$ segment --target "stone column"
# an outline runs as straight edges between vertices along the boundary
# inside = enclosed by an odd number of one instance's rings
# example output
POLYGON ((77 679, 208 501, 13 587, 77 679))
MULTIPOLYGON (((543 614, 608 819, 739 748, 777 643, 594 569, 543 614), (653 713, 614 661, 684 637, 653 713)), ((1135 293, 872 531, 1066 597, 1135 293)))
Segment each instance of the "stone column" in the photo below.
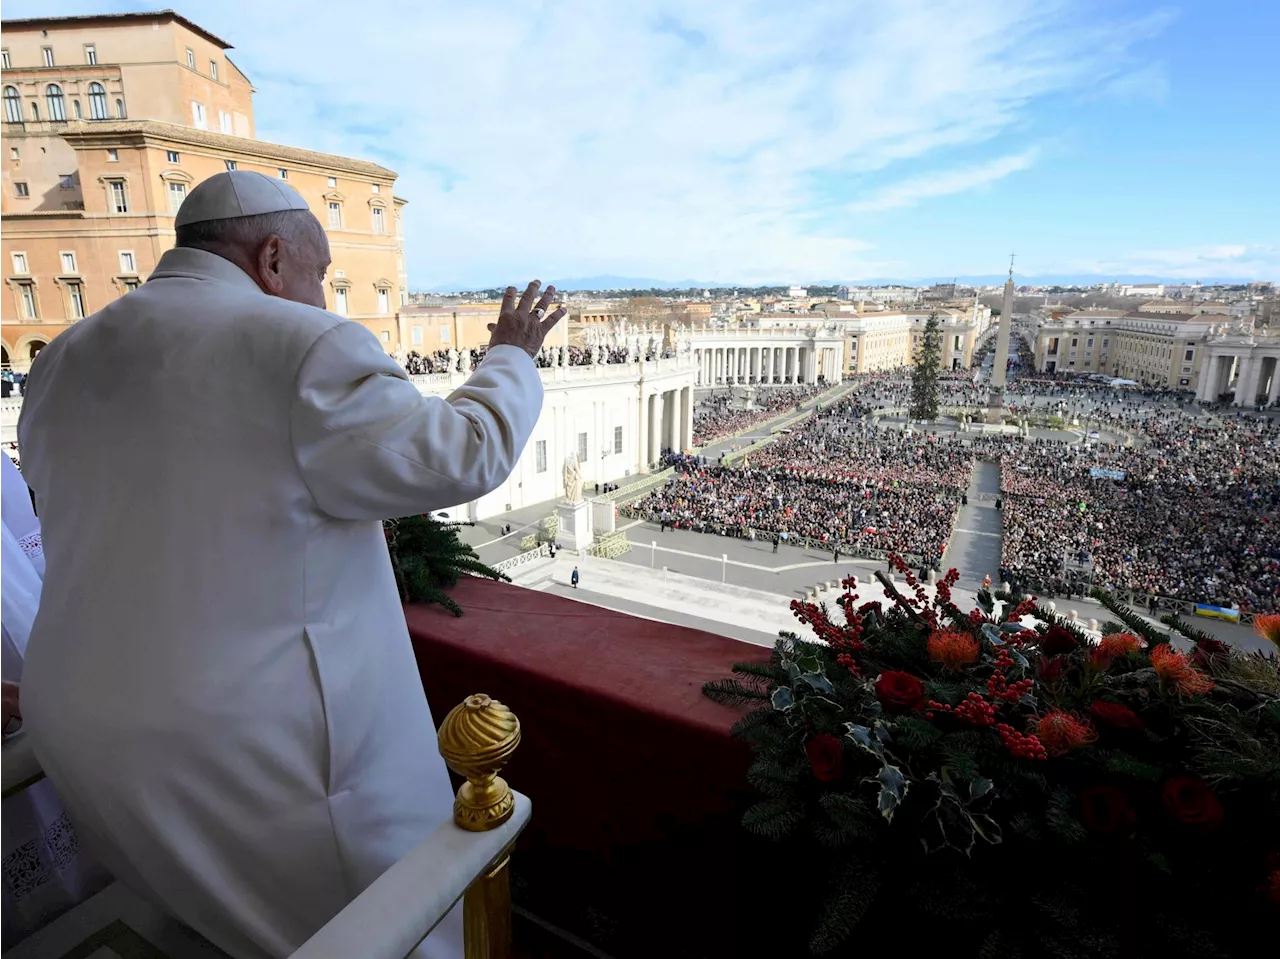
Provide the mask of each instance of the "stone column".
POLYGON ((1246 389, 1246 383, 1251 374, 1251 364, 1248 354, 1239 357, 1239 364, 1237 370, 1235 391, 1232 401, 1232 406, 1241 406, 1248 404, 1244 397, 1246 389))
POLYGON ((1280 398, 1280 355, 1274 359, 1270 388, 1268 394, 1268 405, 1274 406, 1280 398))
POLYGON ((662 425, 664 417, 664 393, 655 393, 651 398, 649 441, 649 463, 655 463, 661 458, 662 434, 662 425))
POLYGON ((648 468, 647 448, 648 444, 649 401, 642 391, 638 405, 638 419, 635 443, 636 455, 636 468, 638 472, 646 472, 648 468))
POLYGON ((692 388, 687 387, 680 391, 681 399, 680 413, 681 412, 680 448, 684 450, 691 449, 693 445, 694 399, 694 392, 692 388))

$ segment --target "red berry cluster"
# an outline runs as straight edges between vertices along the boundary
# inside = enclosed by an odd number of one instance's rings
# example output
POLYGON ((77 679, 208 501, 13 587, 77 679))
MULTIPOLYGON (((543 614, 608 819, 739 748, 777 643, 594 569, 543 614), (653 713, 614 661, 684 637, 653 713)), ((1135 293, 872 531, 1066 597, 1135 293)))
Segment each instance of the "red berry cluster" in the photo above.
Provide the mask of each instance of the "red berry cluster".
POLYGON ((1042 760, 1047 759, 1047 751, 1035 734, 1024 734, 1017 731, 1007 724, 996 724, 995 729, 1005 746, 1012 755, 1019 758, 1042 760))
POLYGON ((975 626, 980 626, 984 623, 989 621, 980 609, 975 608, 970 611, 968 615, 968 618, 971 624, 975 626))
POLYGON ((1015 609, 1011 619, 1015 620, 1021 616, 1031 614, 1035 610, 1037 598, 1033 596, 1022 601, 1015 609))
POLYGON ((994 700, 1001 700, 1011 703, 1016 703, 1033 688, 1034 681, 1028 678, 1016 681, 1011 685, 1007 683, 1006 671, 1014 666, 1014 662, 1007 647, 998 647, 994 671, 987 683, 987 694, 994 700))
POLYGON ((970 692, 958 707, 953 707, 947 704, 932 700, 927 703, 929 709, 951 713, 956 718, 976 726, 993 726, 995 722, 995 716, 996 706, 985 699, 980 693, 970 692))
POLYGON ((937 583, 935 593, 935 605, 940 606, 952 605, 952 600, 951 589, 958 580, 959 576, 959 571, 955 568, 950 568, 944 578, 937 583))

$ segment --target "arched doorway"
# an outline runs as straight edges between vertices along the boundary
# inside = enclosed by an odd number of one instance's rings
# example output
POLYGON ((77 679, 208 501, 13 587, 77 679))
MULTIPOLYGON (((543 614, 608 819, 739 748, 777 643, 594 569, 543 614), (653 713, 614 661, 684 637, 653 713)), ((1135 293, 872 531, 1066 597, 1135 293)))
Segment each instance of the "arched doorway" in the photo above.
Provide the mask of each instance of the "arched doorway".
POLYGON ((28 361, 33 361, 39 352, 47 345, 47 341, 37 340, 32 340, 28 345, 28 361))
POLYGON ((0 367, 6 369, 10 368, 11 364, 10 356, 8 348, 6 344, 0 344, 0 367))

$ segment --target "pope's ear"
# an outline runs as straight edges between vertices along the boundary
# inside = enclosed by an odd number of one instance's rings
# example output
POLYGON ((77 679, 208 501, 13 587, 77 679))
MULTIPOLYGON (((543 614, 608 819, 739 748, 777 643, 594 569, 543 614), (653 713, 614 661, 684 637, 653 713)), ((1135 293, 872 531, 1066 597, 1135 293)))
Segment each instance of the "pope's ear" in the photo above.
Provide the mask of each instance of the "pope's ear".
POLYGON ((284 266, 282 261, 284 241, 279 235, 271 234, 259 245, 255 264, 258 273, 257 280, 267 294, 279 296, 283 291, 285 285, 283 273, 284 266))

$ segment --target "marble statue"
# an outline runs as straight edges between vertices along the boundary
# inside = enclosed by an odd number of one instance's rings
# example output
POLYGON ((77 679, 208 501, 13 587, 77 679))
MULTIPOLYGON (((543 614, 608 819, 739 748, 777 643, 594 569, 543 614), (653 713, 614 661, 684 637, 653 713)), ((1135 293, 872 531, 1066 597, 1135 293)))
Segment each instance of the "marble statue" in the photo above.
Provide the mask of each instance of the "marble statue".
POLYGON ((568 352, 566 347, 562 346, 558 348, 558 361, 557 366, 564 367, 568 365, 568 352))
POLYGON ((563 469, 563 477, 565 502, 572 505, 582 502, 582 481, 580 464, 576 453, 571 453, 565 459, 563 469))
POLYGON ((602 364, 602 360, 603 352, 600 346, 597 345, 594 349, 592 356, 592 363, 597 366, 602 364))
POLYGON ((472 368, 472 358, 471 349, 461 351, 460 364, 460 371, 463 373, 470 373, 472 368))
POLYGON ((447 371, 451 373, 456 371, 458 363, 458 352, 455 348, 451 346, 448 351, 447 358, 448 364, 447 371))

